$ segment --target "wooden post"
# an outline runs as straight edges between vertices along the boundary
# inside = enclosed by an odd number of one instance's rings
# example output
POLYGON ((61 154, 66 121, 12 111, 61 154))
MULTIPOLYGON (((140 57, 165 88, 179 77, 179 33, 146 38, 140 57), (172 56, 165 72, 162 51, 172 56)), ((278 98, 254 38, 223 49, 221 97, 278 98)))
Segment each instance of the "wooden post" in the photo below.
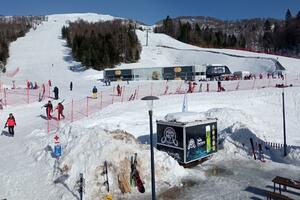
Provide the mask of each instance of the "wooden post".
POLYGON ((73 113, 74 103, 72 98, 71 107, 71 122, 73 122, 73 113))
POLYGON ((123 86, 121 92, 122 92, 122 96, 121 100, 123 103, 125 89, 125 86, 123 86))
POLYGON ((7 97, 6 88, 4 88, 4 105, 7 106, 7 97))
POLYGON ((102 110, 102 90, 100 93, 101 98, 100 96, 101 100, 100 105, 100 110, 102 110))
POLYGON ((89 109, 88 111, 88 105, 89 101, 88 103, 88 97, 86 97, 87 101, 86 102, 86 107, 87 105, 86 111, 87 113, 86 114, 88 118, 89 109))
POLYGON ((252 89, 254 89, 256 80, 255 78, 252 86, 252 89))
POLYGON ((151 82, 151 97, 153 94, 153 82, 151 82))
POLYGON ((27 102, 29 105, 29 89, 27 87, 27 102))
POLYGON ((114 99, 115 91, 115 87, 113 87, 112 102, 112 105, 114 103, 114 99))

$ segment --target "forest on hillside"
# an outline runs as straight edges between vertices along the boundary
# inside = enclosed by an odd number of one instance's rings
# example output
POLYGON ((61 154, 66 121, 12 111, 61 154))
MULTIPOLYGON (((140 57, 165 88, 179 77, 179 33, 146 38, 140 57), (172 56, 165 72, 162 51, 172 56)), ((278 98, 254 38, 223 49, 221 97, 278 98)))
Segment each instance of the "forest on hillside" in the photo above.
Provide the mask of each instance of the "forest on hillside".
POLYGON ((173 19, 168 16, 155 27, 154 32, 167 34, 172 37, 181 41, 187 43, 202 47, 225 48, 243 49, 276 53, 289 56, 300 56, 300 10, 296 16, 292 16, 291 12, 288 8, 285 15, 285 20, 267 19, 250 19, 231 21, 225 21, 209 17, 178 17, 173 19))
POLYGON ((17 39, 17 38, 22 37, 31 29, 29 28, 34 28, 39 24, 47 18, 43 16, 18 16, 8 17, 0 16, 0 62, 1 62, 5 65, 9 56, 9 44, 17 39))
POLYGON ((119 64, 120 62, 129 63, 138 61, 140 59, 141 47, 135 32, 135 26, 131 23, 129 21, 119 20, 91 23, 81 20, 74 22, 70 22, 69 25, 62 28, 62 37, 67 40, 68 45, 72 50, 72 54, 75 60, 82 62, 83 65, 97 70, 101 70, 119 64))

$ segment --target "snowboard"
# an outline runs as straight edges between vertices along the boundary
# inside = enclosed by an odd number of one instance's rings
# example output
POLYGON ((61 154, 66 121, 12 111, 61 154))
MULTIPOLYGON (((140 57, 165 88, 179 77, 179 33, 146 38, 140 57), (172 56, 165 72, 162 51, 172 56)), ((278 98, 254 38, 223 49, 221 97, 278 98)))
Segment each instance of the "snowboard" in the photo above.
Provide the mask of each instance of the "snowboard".
POLYGON ((143 183, 140 177, 139 172, 136 167, 137 163, 137 153, 135 153, 134 158, 132 155, 131 160, 131 166, 130 181, 130 185, 133 186, 137 187, 137 189, 140 193, 144 193, 145 192, 145 188, 143 183))
POLYGON ((254 158, 254 160, 256 160, 256 156, 255 151, 253 140, 251 137, 250 140, 253 156, 254 158))

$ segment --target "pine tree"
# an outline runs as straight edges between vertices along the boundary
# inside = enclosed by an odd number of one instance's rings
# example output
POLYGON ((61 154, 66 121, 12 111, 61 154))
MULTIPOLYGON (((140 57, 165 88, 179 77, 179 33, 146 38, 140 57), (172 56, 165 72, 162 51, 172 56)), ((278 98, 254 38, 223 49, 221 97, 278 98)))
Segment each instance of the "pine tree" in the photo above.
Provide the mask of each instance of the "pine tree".
POLYGON ((285 16, 285 20, 288 21, 292 18, 292 13, 291 15, 290 9, 287 9, 285 16))

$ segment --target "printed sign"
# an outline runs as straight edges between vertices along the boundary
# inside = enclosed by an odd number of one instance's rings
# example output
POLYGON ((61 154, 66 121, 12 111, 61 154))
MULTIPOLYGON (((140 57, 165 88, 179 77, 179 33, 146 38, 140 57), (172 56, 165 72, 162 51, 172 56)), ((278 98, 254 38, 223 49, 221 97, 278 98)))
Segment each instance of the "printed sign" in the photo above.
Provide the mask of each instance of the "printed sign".
POLYGON ((157 129, 157 143, 163 144, 169 146, 178 147, 183 148, 183 129, 182 127, 178 127, 161 124, 158 124, 157 129))
POLYGON ((157 149, 165 152, 176 160, 180 162, 184 162, 183 155, 184 157, 184 151, 179 149, 172 148, 164 146, 158 144, 157 147, 157 149))
POLYGON ((208 124, 204 124, 186 128, 186 144, 187 148, 186 155, 186 162, 188 162, 194 160, 200 159, 209 155, 217 150, 216 143, 217 145, 217 134, 216 123, 212 123, 208 124))
POLYGON ((61 145, 58 144, 54 146, 54 154, 57 158, 61 156, 62 150, 62 149, 61 145))

